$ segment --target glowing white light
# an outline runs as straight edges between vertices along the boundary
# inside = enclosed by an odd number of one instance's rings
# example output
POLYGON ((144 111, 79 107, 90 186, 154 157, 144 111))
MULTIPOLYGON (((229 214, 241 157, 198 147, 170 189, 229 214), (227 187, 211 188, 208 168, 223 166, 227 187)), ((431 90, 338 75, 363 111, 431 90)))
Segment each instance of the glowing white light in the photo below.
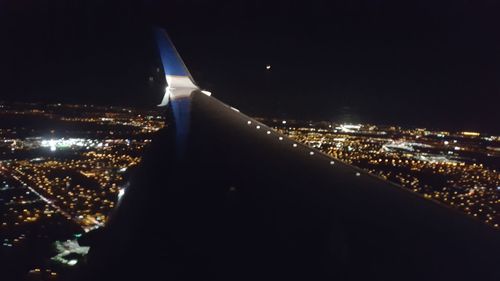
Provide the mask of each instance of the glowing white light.
POLYGON ((258 125, 257 124, 256 129, 260 129, 260 127, 262 126, 258 125))
POLYGON ((125 193, 125 189, 124 188, 120 188, 122 189, 119 189, 118 196, 118 200, 122 200, 121 199, 125 193))
POLYGON ((271 132, 269 131, 265 132, 268 134, 271 134, 271 132))
POLYGON ((356 172, 356 176, 360 176, 361 174, 358 172, 356 172))
POLYGON ((456 147, 455 145, 454 150, 460 150, 461 148, 457 146, 456 147))
POLYGON ((287 123, 285 119, 284 121, 283 119, 282 124, 286 124, 287 123))
POLYGON ((51 151, 56 151, 56 147, 57 141, 52 139, 49 141, 50 152, 51 151))
POLYGON ((237 112, 241 112, 239 110, 233 107, 230 107, 231 109, 237 112))
POLYGON ((163 98, 160 104, 156 106, 160 107, 163 107, 167 105, 168 105, 170 98, 170 94, 168 86, 165 90, 165 93, 163 98))
POLYGON ((249 126, 252 122, 251 121, 247 121, 247 123, 249 126))
POLYGON ((444 144, 447 145, 449 144, 449 141, 444 141, 444 144))
POLYGON ((293 147, 297 147, 297 144, 295 143, 294 142, 293 147))
POLYGON ((314 152, 312 151, 308 154, 313 155, 314 155, 314 152))
POLYGON ((211 96, 213 94, 211 92, 204 90, 201 91, 201 92, 208 96, 211 96))
POLYGON ((266 69, 269 70, 271 69, 271 65, 266 65, 266 69))
POLYGON ((279 139, 280 141, 283 140, 283 137, 280 136, 279 139))
POLYGON ((338 127, 335 128, 344 132, 352 132, 359 131, 361 127, 361 125, 343 124, 342 124, 338 127))
POLYGON ((73 266, 77 264, 78 260, 74 259, 70 260, 67 262, 68 265, 73 266))
POLYGON ((330 165, 333 165, 335 162, 334 161, 330 161, 330 165))

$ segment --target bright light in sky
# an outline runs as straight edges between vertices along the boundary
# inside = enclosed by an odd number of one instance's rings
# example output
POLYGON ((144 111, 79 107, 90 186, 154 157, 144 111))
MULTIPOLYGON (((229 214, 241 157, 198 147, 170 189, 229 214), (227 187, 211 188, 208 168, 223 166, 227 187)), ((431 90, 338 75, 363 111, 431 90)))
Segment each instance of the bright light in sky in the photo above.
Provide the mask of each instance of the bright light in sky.
POLYGON ((271 69, 271 65, 266 65, 266 69, 269 70, 271 69))

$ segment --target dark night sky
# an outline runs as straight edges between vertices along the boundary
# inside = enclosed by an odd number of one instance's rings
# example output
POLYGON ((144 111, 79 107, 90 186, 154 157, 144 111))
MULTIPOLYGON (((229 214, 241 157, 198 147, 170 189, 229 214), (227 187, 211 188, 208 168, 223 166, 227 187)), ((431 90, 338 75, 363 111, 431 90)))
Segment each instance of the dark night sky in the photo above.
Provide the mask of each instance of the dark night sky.
POLYGON ((158 1, 46 0, 0 0, 0 100, 61 101, 148 106, 158 103, 162 95, 161 75, 155 72, 159 64, 150 29, 152 23, 166 28, 199 85, 213 92, 215 97, 250 114, 292 118, 303 118, 401 124, 500 132, 500 3, 495 1, 387 1, 377 0, 355 1, 293 1, 235 0, 219 1, 197 0, 158 1), (265 64, 272 64, 272 71, 265 71, 265 64), (155 83, 148 82, 148 76, 155 76, 155 83))

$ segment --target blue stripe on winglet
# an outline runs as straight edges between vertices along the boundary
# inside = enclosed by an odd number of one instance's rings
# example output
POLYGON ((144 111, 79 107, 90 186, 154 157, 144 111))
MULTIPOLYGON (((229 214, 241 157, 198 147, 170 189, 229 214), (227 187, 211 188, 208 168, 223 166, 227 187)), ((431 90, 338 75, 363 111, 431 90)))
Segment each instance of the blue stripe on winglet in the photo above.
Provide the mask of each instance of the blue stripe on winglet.
POLYGON ((163 30, 159 28, 154 28, 154 31, 158 48, 160 53, 161 59, 163 66, 165 75, 186 76, 190 77, 189 73, 181 58, 177 52, 167 33, 163 30))

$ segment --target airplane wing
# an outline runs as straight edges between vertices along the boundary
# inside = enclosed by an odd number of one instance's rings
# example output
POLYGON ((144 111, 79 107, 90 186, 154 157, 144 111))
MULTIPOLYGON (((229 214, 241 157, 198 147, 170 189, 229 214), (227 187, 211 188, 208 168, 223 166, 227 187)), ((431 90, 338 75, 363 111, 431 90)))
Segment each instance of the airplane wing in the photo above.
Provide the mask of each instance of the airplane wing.
POLYGON ((154 140, 104 231, 102 239, 92 247, 87 272, 83 275, 88 280, 177 280, 500 280, 499 261, 500 245, 499 232, 454 210, 424 198, 286 137, 267 126, 245 115, 216 99, 201 92, 186 68, 173 75, 172 64, 179 66, 182 61, 168 38, 159 49, 168 53, 162 56, 169 87, 166 92, 168 96, 169 125, 154 140))

